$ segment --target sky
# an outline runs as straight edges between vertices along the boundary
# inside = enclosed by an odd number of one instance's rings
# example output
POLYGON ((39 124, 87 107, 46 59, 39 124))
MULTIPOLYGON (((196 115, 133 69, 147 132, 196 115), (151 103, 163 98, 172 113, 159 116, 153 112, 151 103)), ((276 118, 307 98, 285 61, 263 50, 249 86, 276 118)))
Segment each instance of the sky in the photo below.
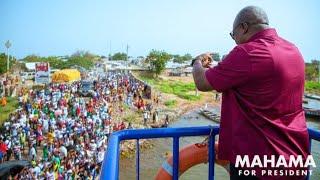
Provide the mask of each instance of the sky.
POLYGON ((262 7, 268 14, 271 27, 275 28, 280 36, 294 43, 300 50, 306 62, 312 59, 320 59, 320 1, 316 0, 214 0, 82 0, 24 0, 0 0, 0 22, 1 26, 0 35, 0 52, 6 52, 4 44, 8 39, 12 42, 10 53, 19 58, 32 54, 43 56, 62 55, 69 55, 79 50, 87 50, 93 53, 106 56, 110 53, 125 52, 127 44, 129 45, 129 56, 145 56, 153 49, 166 51, 173 54, 182 54, 189 53, 193 55, 210 51, 226 54, 236 45, 229 35, 235 16, 244 6, 255 5, 262 7))

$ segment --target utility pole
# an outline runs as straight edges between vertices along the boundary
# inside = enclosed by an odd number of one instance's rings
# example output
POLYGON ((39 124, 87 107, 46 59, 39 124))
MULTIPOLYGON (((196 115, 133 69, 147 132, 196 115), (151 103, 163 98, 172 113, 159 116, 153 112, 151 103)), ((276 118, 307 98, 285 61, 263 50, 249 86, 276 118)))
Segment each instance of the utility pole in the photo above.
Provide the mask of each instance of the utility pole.
POLYGON ((109 51, 108 60, 110 61, 112 56, 112 52, 110 51, 112 51, 111 42, 110 40, 109 42, 109 51))
POLYGON ((5 45, 7 49, 7 74, 9 71, 9 49, 11 46, 11 44, 9 40, 5 43, 5 45))
POLYGON ((129 45, 127 43, 126 50, 126 56, 127 54, 126 59, 128 62, 128 57, 129 45))
POLYGON ((127 43, 126 50, 126 68, 128 72, 128 56, 129 58, 128 54, 129 50, 129 45, 127 43))
POLYGON ((318 83, 320 83, 320 60, 318 60, 318 83))

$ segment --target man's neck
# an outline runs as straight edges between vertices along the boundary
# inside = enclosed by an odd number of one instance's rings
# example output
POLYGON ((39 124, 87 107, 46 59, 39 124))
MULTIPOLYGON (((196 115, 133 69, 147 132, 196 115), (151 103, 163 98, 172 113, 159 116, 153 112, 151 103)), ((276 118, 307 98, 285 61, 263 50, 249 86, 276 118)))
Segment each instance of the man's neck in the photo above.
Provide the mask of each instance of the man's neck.
POLYGON ((266 25, 262 25, 262 26, 256 28, 249 32, 249 34, 246 42, 247 42, 256 34, 266 29, 269 29, 270 27, 266 25))

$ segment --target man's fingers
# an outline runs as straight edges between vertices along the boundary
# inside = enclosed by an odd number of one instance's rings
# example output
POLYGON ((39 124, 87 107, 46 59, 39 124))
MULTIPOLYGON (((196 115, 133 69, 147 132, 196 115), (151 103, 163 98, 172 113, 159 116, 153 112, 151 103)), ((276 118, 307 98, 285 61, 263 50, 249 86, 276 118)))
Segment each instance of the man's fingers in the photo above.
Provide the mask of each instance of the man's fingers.
MULTIPOLYGON (((207 66, 207 64, 203 64, 206 60, 207 61, 212 62, 213 61, 213 57, 212 57, 214 53, 212 52, 208 52, 201 54, 197 56, 196 56, 195 60, 196 59, 202 60, 200 62, 204 65, 207 66)), ((190 63, 193 65, 194 62, 190 63)))
POLYGON ((212 57, 214 53, 210 52, 206 52, 208 53, 204 53, 203 55, 205 58, 209 58, 209 59, 213 60, 212 57))

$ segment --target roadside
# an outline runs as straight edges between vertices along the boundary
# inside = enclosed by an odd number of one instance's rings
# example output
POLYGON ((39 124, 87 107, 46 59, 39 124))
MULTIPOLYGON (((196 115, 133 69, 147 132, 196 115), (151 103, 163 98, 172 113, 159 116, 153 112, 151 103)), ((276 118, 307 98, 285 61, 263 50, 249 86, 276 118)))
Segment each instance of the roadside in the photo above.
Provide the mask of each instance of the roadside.
MULTIPOLYGON (((148 83, 152 88, 152 98, 160 95, 161 99, 158 104, 153 101, 153 98, 150 100, 146 100, 146 103, 154 103, 154 109, 159 110, 160 114, 158 123, 156 125, 149 122, 146 128, 152 128, 151 125, 157 126, 165 123, 165 118, 167 114, 169 117, 169 122, 176 121, 179 117, 187 112, 203 107, 206 105, 212 107, 216 107, 220 105, 220 98, 216 99, 216 92, 196 92, 192 77, 189 76, 185 77, 161 76, 156 79, 150 76, 150 74, 143 73, 143 74, 134 72, 133 75, 137 78, 148 83)), ((143 113, 126 107, 122 117, 120 116, 117 118, 122 119, 126 122, 131 122, 135 127, 140 128, 144 128, 143 123, 143 113)), ((121 158, 133 158, 135 151, 136 141, 130 140, 131 141, 126 141, 121 144, 121 158)), ((152 148, 154 146, 152 142, 147 140, 143 140, 145 141, 140 141, 141 151, 152 148)))
POLYGON ((305 89, 306 93, 310 94, 319 95, 320 95, 320 84, 319 82, 311 81, 306 81, 305 84, 305 89))
POLYGON ((7 120, 8 120, 10 113, 14 112, 18 107, 18 102, 17 98, 13 97, 6 97, 6 104, 5 106, 1 105, 0 106, 0 127, 2 127, 3 123, 7 120))

